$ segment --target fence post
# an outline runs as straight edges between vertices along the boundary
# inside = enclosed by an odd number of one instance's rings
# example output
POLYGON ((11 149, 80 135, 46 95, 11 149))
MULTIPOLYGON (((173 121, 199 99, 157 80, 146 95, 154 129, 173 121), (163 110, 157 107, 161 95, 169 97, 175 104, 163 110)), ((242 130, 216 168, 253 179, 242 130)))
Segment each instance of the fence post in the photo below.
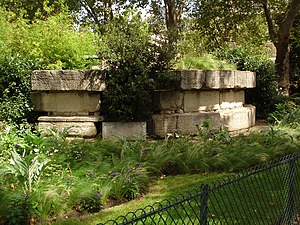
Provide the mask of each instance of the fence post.
POLYGON ((200 225, 208 225, 207 216, 208 218, 208 208, 209 190, 209 186, 208 184, 204 184, 201 189, 200 202, 200 225))

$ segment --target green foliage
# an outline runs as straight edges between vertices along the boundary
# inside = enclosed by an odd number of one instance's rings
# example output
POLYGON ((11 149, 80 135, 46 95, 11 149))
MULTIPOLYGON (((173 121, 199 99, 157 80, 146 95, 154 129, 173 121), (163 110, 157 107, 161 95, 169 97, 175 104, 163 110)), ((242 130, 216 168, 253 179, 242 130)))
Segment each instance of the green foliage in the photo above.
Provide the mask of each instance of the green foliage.
POLYGON ((258 118, 266 118, 268 113, 273 112, 275 104, 280 102, 281 100, 277 90, 277 86, 275 72, 274 62, 269 59, 266 53, 265 53, 260 49, 243 47, 239 46, 234 48, 230 47, 225 47, 214 53, 218 58, 226 60, 237 65, 237 69, 241 70, 250 71, 256 72, 256 88, 247 90, 246 93, 246 102, 256 105, 257 115, 258 118))
POLYGON ((236 66, 232 63, 227 63, 224 59, 223 61, 215 59, 212 55, 205 55, 201 57, 191 57, 187 56, 182 58, 178 60, 177 64, 175 64, 175 69, 182 70, 236 70, 236 66))
POLYGON ((83 56, 90 55, 95 55, 96 51, 95 41, 96 39, 93 33, 84 29, 77 31, 74 26, 73 22, 67 12, 63 12, 56 15, 48 17, 46 20, 41 20, 37 19, 29 23, 24 19, 20 18, 10 21, 11 17, 6 18, 6 26, 9 27, 2 35, 13 55, 18 54, 32 60, 38 61, 39 65, 39 68, 48 69, 80 69, 88 67, 91 62, 87 61, 83 56))
POLYGON ((101 42, 104 47, 100 47, 102 50, 101 54, 108 64, 109 68, 107 82, 107 89, 104 94, 103 109, 104 114, 107 115, 107 119, 113 121, 139 121, 147 119, 151 108, 151 95, 154 88, 154 81, 149 77, 154 63, 153 58, 152 46, 150 40, 149 27, 141 18, 138 14, 128 12, 123 16, 119 15, 114 17, 108 28, 110 32, 101 37, 101 42))
POLYGON ((184 30, 181 31, 180 36, 180 37, 177 44, 178 46, 178 54, 181 56, 197 56, 205 54, 207 51, 207 43, 206 43, 208 40, 202 36, 200 31, 195 29, 196 28, 192 26, 195 25, 191 23, 190 20, 184 20, 185 23, 184 30))
POLYGON ((276 109, 272 112, 268 114, 268 121, 273 124, 278 125, 283 124, 293 126, 296 128, 297 124, 297 111, 300 107, 300 98, 291 96, 286 98, 285 98, 283 102, 275 105, 276 109), (295 123, 294 125, 292 124, 295 123))
POLYGON ((133 165, 130 164, 126 165, 117 172, 115 171, 110 173, 110 177, 111 177, 113 183, 110 195, 114 199, 118 200, 118 201, 135 199, 137 197, 142 195, 147 189, 149 181, 148 173, 146 169, 143 165, 139 163, 135 164, 137 162, 132 162, 133 165))
POLYGON ((44 19, 51 15, 52 15, 60 11, 64 8, 63 3, 63 1, 59 0, 38 0, 33 2, 24 0, 17 0, 13 1, 7 0, 3 0, 0 4, 1 7, 4 8, 19 17, 23 16, 25 18, 31 21, 32 21, 37 18, 42 19, 44 19))
POLYGON ((197 29, 199 30, 200 36, 206 40, 206 50, 211 51, 222 46, 232 43, 239 45, 261 46, 267 39, 267 28, 259 6, 253 1, 241 0, 243 1, 232 1, 210 0, 197 0, 192 3, 191 15, 195 20, 197 29))
POLYGON ((43 20, 39 19, 36 19, 30 22, 22 17, 17 17, 13 14, 0 8, 1 15, 0 18, 0 30, 1 49, 3 53, 0 58, 20 55, 22 57, 37 63, 35 69, 41 68, 46 69, 81 69, 89 67, 94 62, 86 60, 85 55, 96 55, 95 35, 90 31, 83 28, 79 31, 74 27, 74 22, 67 12, 62 12, 43 20))
POLYGON ((6 223, 4 224, 12 225, 27 224, 29 220, 29 209, 28 196, 24 194, 22 194, 22 192, 7 190, 1 190, 0 193, 0 219, 1 223, 6 223))
POLYGON ((24 189, 25 192, 30 193, 32 192, 32 185, 37 182, 38 182, 42 174, 42 171, 45 167, 49 161, 48 159, 43 159, 38 155, 34 156, 31 160, 26 159, 24 155, 23 156, 19 155, 16 151, 11 151, 10 154, 9 162, 2 164, 0 171, 0 176, 6 176, 8 175, 13 176, 17 178, 17 180, 24 189))
POLYGON ((268 120, 269 122, 274 124, 278 124, 288 112, 287 111, 285 104, 281 103, 276 104, 276 109, 275 111, 268 114, 268 120))
MULTIPOLYGON (((32 131, 30 127, 22 127, 2 126, 0 136, 0 163, 2 170, 0 177, 0 221, 6 224, 26 224, 30 219, 42 224, 51 223, 55 218, 68 216, 71 211, 77 214, 98 212, 108 205, 117 204, 143 196, 149 189, 149 185, 154 177, 164 178, 165 176, 192 173, 225 172, 239 171, 253 166, 299 150, 299 131, 291 134, 276 127, 263 132, 231 137, 228 132, 223 130, 217 131, 210 130, 210 121, 206 120, 203 124, 198 126, 199 135, 194 137, 182 137, 156 141, 139 141, 130 142, 122 139, 114 142, 99 140, 92 142, 66 141, 64 134, 56 134, 47 138, 41 134, 32 131)), ((299 109, 284 122, 291 124, 292 119, 297 126, 289 126, 290 131, 299 128, 299 109)))
POLYGON ((300 54, 300 34, 299 30, 300 24, 300 16, 298 15, 295 20, 293 26, 289 42, 290 44, 290 59, 289 57, 290 63, 290 71, 291 69, 290 76, 290 80, 293 81, 300 81, 300 72, 299 59, 298 61, 300 54))
POLYGON ((31 70, 37 66, 35 62, 29 59, 24 58, 19 55, 9 57, 4 57, 0 62, 0 103, 0 119, 3 121, 13 122, 18 123, 25 122, 29 115, 32 109, 30 102, 29 96, 30 84, 30 78, 31 70))

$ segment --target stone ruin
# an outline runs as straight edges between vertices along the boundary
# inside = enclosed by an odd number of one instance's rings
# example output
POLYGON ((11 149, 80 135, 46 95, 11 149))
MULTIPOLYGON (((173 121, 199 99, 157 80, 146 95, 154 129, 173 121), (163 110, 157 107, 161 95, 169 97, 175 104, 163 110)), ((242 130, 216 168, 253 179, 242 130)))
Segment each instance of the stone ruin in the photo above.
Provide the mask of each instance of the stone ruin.
POLYGON ((154 135, 158 137, 165 137, 171 133, 177 133, 181 135, 197 134, 197 125, 201 126, 204 121, 210 119, 212 129, 219 129, 222 127, 231 132, 243 131, 248 129, 255 125, 255 106, 245 104, 245 88, 255 88, 256 82, 255 73, 247 71, 207 71, 197 70, 177 71, 181 79, 180 85, 176 89, 168 90, 157 90, 154 92, 152 121, 130 124, 131 131, 121 123, 121 128, 117 128, 116 123, 111 124, 105 122, 100 114, 101 100, 102 96, 101 92, 105 91, 105 75, 103 71, 97 70, 76 71, 74 70, 42 70, 33 72, 31 77, 32 87, 31 97, 35 111, 44 112, 48 115, 38 117, 38 127, 43 131, 47 133, 51 128, 60 131, 67 129, 70 137, 89 139, 97 137, 102 133, 103 137, 107 139, 111 135, 123 136, 132 139, 133 135, 138 135, 139 131, 146 132, 146 124, 149 126, 148 135, 154 135), (113 129, 108 132, 108 128, 113 129))
POLYGON ((40 116, 38 119, 38 128, 46 133, 51 129, 54 129, 60 132, 66 129, 70 137, 83 138, 87 139, 96 137, 99 133, 98 124, 101 120, 100 112, 101 100, 101 92, 105 90, 105 74, 101 71, 97 70, 91 71, 80 71, 66 70, 62 71, 50 70, 43 70, 39 71, 33 71, 31 78, 31 83, 32 87, 31 98, 35 111, 46 112, 48 116, 40 116))
POLYGON ((245 105, 245 88, 254 88, 256 85, 256 80, 255 73, 247 71, 210 71, 193 70, 189 71, 179 71, 181 79, 180 87, 176 91, 164 90, 159 90, 155 92, 154 105, 154 112, 158 112, 152 116, 154 135, 163 136, 167 133, 177 133, 186 135, 197 133, 196 123, 201 126, 204 121, 208 119, 211 121, 211 129, 218 129, 222 127, 231 132, 245 130, 255 125, 255 107, 251 105, 245 105))

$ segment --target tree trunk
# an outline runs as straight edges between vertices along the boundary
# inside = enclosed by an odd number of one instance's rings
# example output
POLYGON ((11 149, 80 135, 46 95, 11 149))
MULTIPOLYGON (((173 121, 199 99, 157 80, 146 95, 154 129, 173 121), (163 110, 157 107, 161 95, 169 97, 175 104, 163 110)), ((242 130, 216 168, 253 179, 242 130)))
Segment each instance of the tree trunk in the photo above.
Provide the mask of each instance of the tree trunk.
POLYGON ((278 87, 280 91, 283 95, 288 96, 289 94, 289 86, 290 88, 289 77, 290 70, 289 61, 289 41, 288 39, 286 40, 282 40, 276 43, 275 46, 277 51, 275 64, 276 68, 277 79, 278 83, 278 87))
POLYGON ((165 8, 166 26, 168 31, 168 35, 169 43, 172 44, 177 42, 178 32, 178 17, 176 8, 176 4, 175 0, 164 0, 165 8))
POLYGON ((271 17, 271 12, 268 4, 269 4, 268 0, 261 0, 267 23, 269 32, 270 38, 275 45, 277 51, 276 56, 276 69, 278 85, 280 92, 284 95, 289 96, 289 86, 290 88, 289 79, 290 66, 289 63, 289 40, 292 27, 296 17, 299 13, 300 5, 300 0, 290 0, 284 14, 282 21, 277 21, 277 28, 274 24, 274 22, 271 17))
POLYGON ((102 2, 104 3, 104 23, 108 23, 107 22, 112 20, 113 18, 112 2, 113 1, 110 0, 102 2))
POLYGON ((179 33, 179 25, 184 7, 186 3, 186 0, 164 0, 165 9, 166 25, 169 35, 169 40, 170 44, 176 44, 177 42, 178 37, 179 33))

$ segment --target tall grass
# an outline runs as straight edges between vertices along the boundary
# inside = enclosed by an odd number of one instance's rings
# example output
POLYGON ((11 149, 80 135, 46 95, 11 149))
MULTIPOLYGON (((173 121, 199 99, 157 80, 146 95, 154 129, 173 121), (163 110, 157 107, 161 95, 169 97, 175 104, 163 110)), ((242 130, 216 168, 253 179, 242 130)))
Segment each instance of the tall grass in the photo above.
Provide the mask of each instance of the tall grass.
POLYGON ((278 127, 266 131, 231 137, 228 132, 223 130, 216 132, 211 131, 201 132, 195 137, 183 137, 176 139, 149 141, 127 141, 123 139, 113 142, 99 140, 94 142, 69 142, 65 140, 64 134, 59 135, 55 134, 47 139, 43 135, 26 128, 18 130, 12 127, 6 127, 0 135, 0 144, 2 148, 0 155, 0 170, 4 170, 17 164, 10 164, 15 161, 12 154, 16 154, 14 158, 27 163, 19 164, 22 169, 33 167, 33 162, 37 162, 37 169, 32 178, 29 189, 27 175, 20 171, 15 177, 13 173, 2 173, 0 189, 0 207, 9 206, 0 215, 0 221, 8 221, 12 224, 17 224, 24 219, 25 221, 34 220, 38 223, 46 223, 67 215, 72 211, 79 215, 96 212, 112 204, 117 204, 141 197, 148 192, 150 184, 157 178, 183 174, 203 174, 215 172, 236 172, 250 167, 254 165, 261 164, 289 153, 299 151, 299 133, 292 132, 296 129, 290 126, 288 131, 278 127))
POLYGON ((208 54, 201 56, 197 57, 193 56, 184 56, 178 60, 175 64, 175 69, 182 70, 235 70, 238 68, 232 63, 230 63, 224 60, 219 60, 214 57, 214 56, 208 54))

